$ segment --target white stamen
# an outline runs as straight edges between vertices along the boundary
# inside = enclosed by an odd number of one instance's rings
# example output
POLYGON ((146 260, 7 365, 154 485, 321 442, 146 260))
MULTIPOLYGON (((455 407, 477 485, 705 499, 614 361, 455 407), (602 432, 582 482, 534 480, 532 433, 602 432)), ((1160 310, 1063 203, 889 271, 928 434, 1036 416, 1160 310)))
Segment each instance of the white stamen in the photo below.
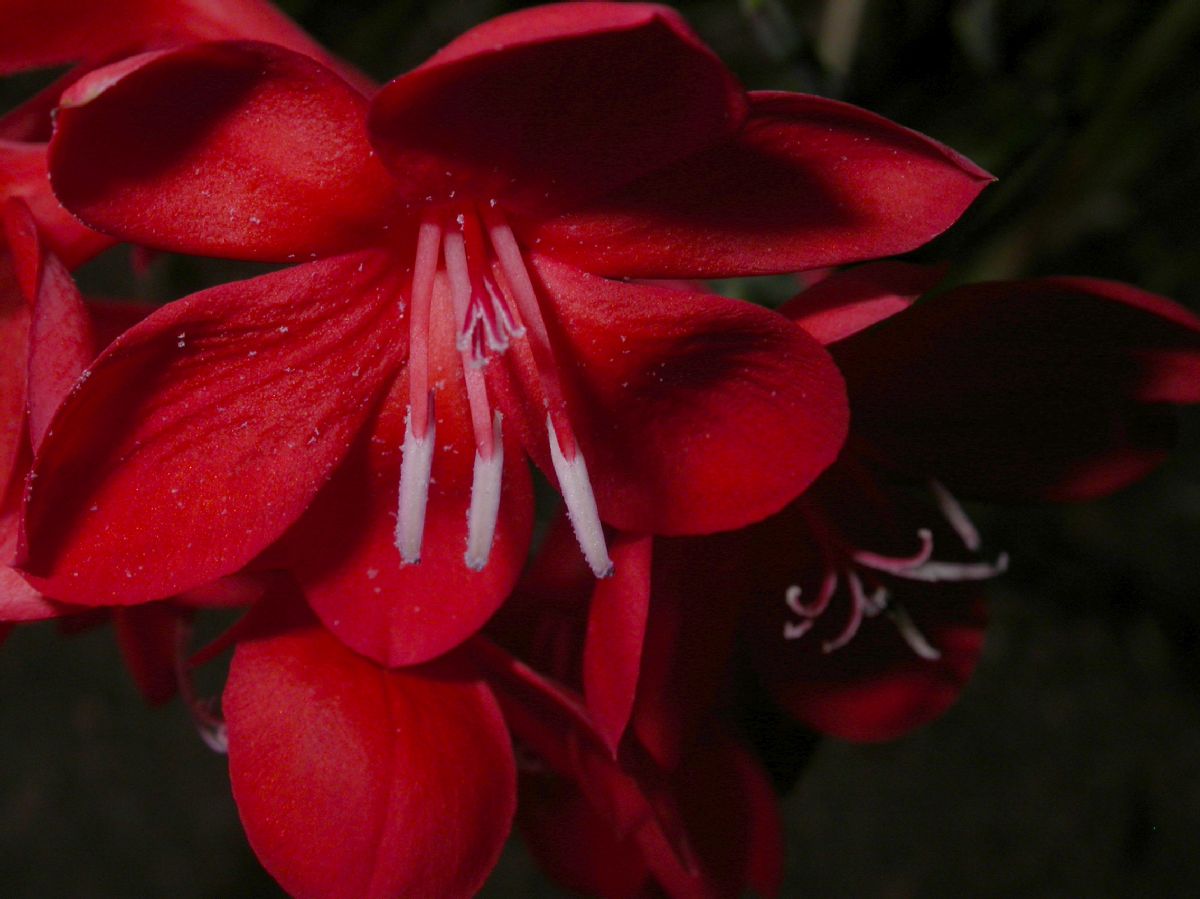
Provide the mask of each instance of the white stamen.
POLYGON ((887 610, 889 615, 901 636, 916 655, 928 661, 938 661, 941 657, 940 651, 933 647, 915 624, 905 608, 900 605, 894 605, 887 610))
POLYGON ((827 654, 834 652, 848 644, 858 632, 862 623, 866 609, 867 601, 864 587, 860 578, 854 570, 848 570, 845 575, 851 596, 851 602, 850 615, 842 631, 831 640, 825 641, 822 645, 822 651, 827 654))
POLYGON ((405 564, 415 564, 420 562, 433 451, 435 446, 435 423, 434 398, 432 392, 427 407, 428 413, 426 432, 420 439, 414 435, 412 424, 412 410, 410 405, 407 416, 399 486, 397 521, 395 532, 395 542, 405 564))
POLYGON ((1008 555, 1002 552, 994 562, 957 563, 953 562, 933 561, 897 574, 902 578, 910 580, 933 583, 940 582, 955 582, 987 580, 1004 573, 1008 567, 1008 555))
POLYGON ((811 630, 815 622, 812 620, 806 620, 799 622, 784 622, 783 636, 785 640, 795 640, 802 637, 811 630))
POLYGON ((968 550, 973 552, 978 551, 982 544, 979 532, 961 505, 945 486, 936 480, 930 480, 930 488, 942 514, 968 550))
POLYGON ((483 459, 477 449, 475 454, 471 498, 468 514, 468 532, 467 549, 464 557, 466 566, 473 571, 481 571, 487 565, 494 538, 500 501, 503 465, 503 447, 501 429, 502 414, 495 410, 493 421, 493 451, 490 458, 483 459))
POLYGON ((801 601, 803 591, 801 585, 790 585, 785 592, 785 601, 788 607, 793 613, 799 617, 808 617, 808 613, 806 608, 801 601))
POLYGON ((563 455, 551 417, 547 414, 547 426, 552 462, 576 537, 585 558, 596 577, 605 578, 613 573, 613 564, 608 554, 604 535, 583 455, 577 451, 573 459, 567 460, 563 455))

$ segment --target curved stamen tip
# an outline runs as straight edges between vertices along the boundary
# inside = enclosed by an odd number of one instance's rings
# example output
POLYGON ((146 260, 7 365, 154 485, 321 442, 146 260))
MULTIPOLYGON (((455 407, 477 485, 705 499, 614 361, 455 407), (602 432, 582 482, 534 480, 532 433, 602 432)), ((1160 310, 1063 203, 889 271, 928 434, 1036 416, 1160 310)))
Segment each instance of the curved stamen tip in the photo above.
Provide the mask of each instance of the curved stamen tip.
POLYGON ((547 415, 547 428, 552 461, 569 517, 579 545, 589 566, 597 578, 607 578, 613 574, 614 566, 608 554, 602 526, 583 455, 577 449, 570 461, 564 457, 551 416, 547 415))
POLYGON ((405 564, 416 564, 420 562, 433 452, 435 441, 435 421, 434 396, 431 390, 427 410, 427 421, 425 433, 419 437, 415 435, 412 425, 412 406, 408 409, 402 455, 395 542, 405 564))
POLYGON ((487 564, 494 539, 501 493, 503 465, 503 447, 501 427, 502 415, 497 409, 493 416, 493 449, 489 458, 483 458, 479 452, 475 453, 471 498, 468 513, 468 533, 467 548, 464 558, 466 566, 473 571, 481 571, 487 564))
POLYGON ((931 662, 940 660, 942 656, 941 652, 933 646, 917 626, 908 612, 903 605, 897 604, 889 607, 887 611, 898 631, 909 647, 916 655, 925 660, 931 662))

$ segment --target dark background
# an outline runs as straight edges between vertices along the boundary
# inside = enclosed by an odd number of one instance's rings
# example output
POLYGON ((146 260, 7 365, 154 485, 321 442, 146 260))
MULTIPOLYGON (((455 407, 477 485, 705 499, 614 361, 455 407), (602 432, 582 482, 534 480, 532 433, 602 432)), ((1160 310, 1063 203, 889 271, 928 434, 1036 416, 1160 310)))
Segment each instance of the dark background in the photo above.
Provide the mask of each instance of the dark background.
MULTIPOLYGON (((1193 896, 1200 881, 1200 414, 1184 415, 1179 452, 1163 472, 1112 500, 1066 509, 972 509, 992 544, 1010 549, 1013 570, 993 589, 992 624, 979 672, 959 705, 940 721, 898 743, 867 748, 825 741, 783 806, 788 832, 787 896, 1193 896)), ((955 280, 1084 273, 1125 280, 1200 307, 1200 2, 851 0, 834 3, 843 20, 832 21, 823 2, 680 3, 695 27, 749 86, 812 91, 859 103, 954 146, 1000 177, 954 231, 912 258, 950 262, 955 280)), ((0 897, 278 896, 241 837, 222 759, 202 746, 179 704, 147 711, 120 667, 109 628, 68 636, 39 625, 18 630, 0 651, 0 897)), ((382 81, 404 71, 468 26, 520 4, 291 1, 282 5, 323 41, 382 81)), ((160 259, 142 281, 130 284, 123 255, 96 263, 81 276, 93 289, 170 297, 229 276, 232 269, 189 260, 160 259)), ((555 896, 515 843, 485 891, 486 896, 555 896)))

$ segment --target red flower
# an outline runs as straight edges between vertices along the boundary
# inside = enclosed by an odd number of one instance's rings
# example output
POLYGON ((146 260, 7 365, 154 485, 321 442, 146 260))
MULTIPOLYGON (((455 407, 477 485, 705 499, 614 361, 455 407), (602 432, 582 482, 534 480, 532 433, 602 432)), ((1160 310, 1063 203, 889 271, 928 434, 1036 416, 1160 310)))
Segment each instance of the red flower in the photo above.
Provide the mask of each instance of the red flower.
POLYGON ((671 10, 632 4, 568 4, 515 13, 475 29, 368 101, 328 69, 276 46, 220 43, 147 56, 85 77, 65 96, 52 152, 56 191, 83 220, 121 238, 164 249, 266 260, 324 257, 276 274, 204 292, 162 309, 107 350, 62 409, 26 501, 27 570, 43 588, 82 603, 138 603, 238 570, 288 531, 265 564, 290 566, 322 621, 353 648, 394 665, 437 656, 480 626, 511 588, 529 545, 530 485, 516 441, 561 489, 586 558, 597 576, 610 568, 599 520, 642 532, 698 533, 741 526, 779 509, 830 463, 844 435, 844 401, 837 373, 814 341, 763 310, 730 301, 607 279, 611 276, 698 277, 795 269, 909 249, 950 225, 988 177, 943 147, 855 108, 799 95, 745 94, 671 10))
POLYGON ((745 573, 755 595, 751 632, 752 654, 777 698, 796 717, 819 730, 852 740, 890 739, 941 714, 954 702, 975 666, 983 644, 983 606, 977 583, 1004 570, 1004 556, 981 556, 981 538, 953 496, 1004 501, 1089 499, 1112 492, 1144 476, 1164 459, 1171 440, 1175 404, 1200 402, 1200 319, 1167 300, 1117 283, 1065 278, 969 285, 906 307, 938 279, 937 272, 890 264, 867 266, 830 277, 796 298, 783 311, 829 346, 847 381, 852 410, 852 431, 840 461, 785 512, 746 533, 745 573))
MULTIPOLYGON (((773 791, 765 773, 729 723, 725 688, 741 598, 736 565, 696 564, 696 541, 618 536, 613 545, 616 577, 595 584, 571 547, 564 521, 554 524, 534 566, 488 630, 530 668, 476 642, 476 651, 495 673, 493 680, 511 730, 528 763, 523 767, 517 820, 534 855, 556 882, 586 895, 637 896, 654 894, 657 886, 674 897, 741 896, 749 887, 761 895, 775 895, 782 872, 782 839, 773 791)), ((728 537, 706 539, 714 550, 728 537)))

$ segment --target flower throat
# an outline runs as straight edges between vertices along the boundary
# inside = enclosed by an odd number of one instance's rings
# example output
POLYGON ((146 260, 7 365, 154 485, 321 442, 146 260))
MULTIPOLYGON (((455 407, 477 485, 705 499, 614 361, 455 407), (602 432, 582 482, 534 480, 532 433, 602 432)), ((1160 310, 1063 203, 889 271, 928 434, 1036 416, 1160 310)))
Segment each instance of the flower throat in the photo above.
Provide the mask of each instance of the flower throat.
POLYGON ((500 503, 503 468, 502 414, 491 406, 483 368, 493 355, 503 354, 514 340, 527 339, 547 408, 546 425, 551 460, 578 543, 596 577, 610 576, 612 568, 586 464, 570 423, 561 381, 537 294, 516 237, 493 200, 484 207, 463 206, 456 212, 427 212, 419 227, 409 309, 409 398, 400 478, 395 543, 406 565, 420 562, 436 430, 435 395, 429 384, 430 320, 435 277, 442 262, 450 290, 456 337, 471 418, 475 447, 465 563, 474 572, 486 567, 494 538, 500 503))

